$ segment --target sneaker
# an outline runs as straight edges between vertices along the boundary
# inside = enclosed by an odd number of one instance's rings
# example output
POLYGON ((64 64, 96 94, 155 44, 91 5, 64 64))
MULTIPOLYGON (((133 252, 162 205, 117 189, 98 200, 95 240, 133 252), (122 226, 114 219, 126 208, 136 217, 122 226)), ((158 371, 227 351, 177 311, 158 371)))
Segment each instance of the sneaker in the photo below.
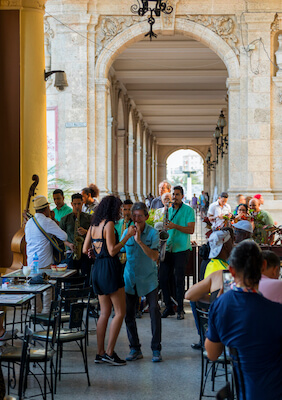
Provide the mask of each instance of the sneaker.
POLYGON ((108 363, 112 365, 120 366, 122 365, 126 365, 126 361, 125 360, 121 360, 115 352, 113 352, 112 356, 109 356, 106 352, 102 357, 102 361, 108 363))
POLYGON ((158 350, 154 350, 153 353, 152 361, 155 362, 160 362, 162 361, 162 357, 160 351, 158 350))
POLYGON ((126 361, 134 361, 136 360, 141 359, 143 358, 143 354, 142 354, 141 350, 139 350, 131 349, 129 354, 126 358, 126 361))
MULTIPOLYGON (((1 336, 0 337, 0 341, 4 341, 9 340, 13 338, 13 335, 12 331, 5 331, 3 335, 1 336)), ((18 329, 14 329, 14 338, 17 335, 18 331, 18 329)))
POLYGON ((161 318, 168 318, 166 317, 171 316, 175 315, 175 310, 174 312, 173 308, 165 308, 165 309, 161 315, 161 318))
POLYGON ((179 311, 181 312, 178 312, 177 316, 177 320, 183 320, 184 318, 184 311, 179 311))
POLYGON ((100 354, 96 354, 96 356, 94 362, 97 364, 102 364, 103 363, 103 359, 104 355, 102 357, 100 354))

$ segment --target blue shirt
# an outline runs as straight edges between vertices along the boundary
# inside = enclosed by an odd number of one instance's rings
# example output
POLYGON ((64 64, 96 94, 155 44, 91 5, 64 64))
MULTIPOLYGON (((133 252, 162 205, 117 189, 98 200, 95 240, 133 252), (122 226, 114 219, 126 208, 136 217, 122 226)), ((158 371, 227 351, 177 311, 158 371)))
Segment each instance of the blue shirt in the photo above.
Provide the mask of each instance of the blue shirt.
MULTIPOLYGON (((131 294, 135 294, 135 285, 138 296, 144 296, 154 290, 158 287, 158 274, 156 262, 154 261, 144 253, 141 247, 135 241, 134 237, 132 237, 125 243, 125 249, 127 257, 124 273, 125 289, 126 293, 131 294)), ((159 240, 159 235, 157 230, 145 223, 144 231, 141 234, 141 241, 150 248, 154 250, 158 250, 159 240)), ((126 228, 121 239, 122 240, 127 233, 127 229, 126 228)))
MULTIPOLYGON (((193 250, 190 242, 190 234, 185 233, 181 232, 176 229, 168 229, 169 237, 167 243, 167 250, 174 253, 189 250, 193 250)), ((188 223, 195 222, 195 214, 193 209, 189 206, 183 203, 182 204, 180 209, 175 209, 172 207, 169 208, 169 212, 168 219, 174 223, 183 227, 187 227, 188 223)))
POLYGON ((225 345, 237 348, 245 381, 246 397, 247 400, 282 400, 282 352, 281 348, 282 332, 282 305, 271 301, 256 293, 238 292, 231 290, 218 298, 211 306, 209 314, 209 323, 207 337, 211 342, 221 342, 225 345))

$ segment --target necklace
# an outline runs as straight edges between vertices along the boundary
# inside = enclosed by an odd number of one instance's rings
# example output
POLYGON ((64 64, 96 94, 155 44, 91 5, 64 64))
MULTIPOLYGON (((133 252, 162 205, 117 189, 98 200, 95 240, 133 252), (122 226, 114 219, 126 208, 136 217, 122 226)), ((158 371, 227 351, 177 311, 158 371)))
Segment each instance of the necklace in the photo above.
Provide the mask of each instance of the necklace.
POLYGON ((258 289, 242 286, 238 286, 234 283, 232 283, 231 286, 230 286, 233 291, 249 293, 256 293, 260 295, 262 295, 262 294, 258 289))

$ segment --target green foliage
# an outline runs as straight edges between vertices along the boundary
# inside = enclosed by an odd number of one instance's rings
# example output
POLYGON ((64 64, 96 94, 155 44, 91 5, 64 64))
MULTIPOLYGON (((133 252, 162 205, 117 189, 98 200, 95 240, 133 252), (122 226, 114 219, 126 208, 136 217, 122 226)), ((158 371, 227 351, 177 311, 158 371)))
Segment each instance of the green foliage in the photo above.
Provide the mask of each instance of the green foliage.
POLYGON ((151 209, 149 212, 149 217, 146 221, 147 224, 153 227, 154 227, 154 219, 156 211, 155 209, 151 209))
POLYGON ((62 190, 63 190, 65 197, 65 202, 70 203, 71 195, 73 191, 72 190, 73 181, 62 178, 57 177, 56 174, 56 166, 54 166, 49 168, 47 172, 48 174, 48 200, 51 204, 51 208, 53 208, 54 207, 53 198, 52 194, 54 190, 58 188, 62 190))

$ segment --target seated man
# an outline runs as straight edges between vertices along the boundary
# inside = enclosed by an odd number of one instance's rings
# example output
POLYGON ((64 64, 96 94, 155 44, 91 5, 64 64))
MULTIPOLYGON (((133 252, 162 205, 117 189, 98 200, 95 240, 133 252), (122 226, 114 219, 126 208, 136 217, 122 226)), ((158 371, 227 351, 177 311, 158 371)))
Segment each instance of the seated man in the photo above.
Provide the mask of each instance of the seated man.
POLYGON ((56 221, 60 222, 61 218, 68 214, 72 212, 72 208, 65 204, 64 199, 64 194, 62 190, 61 189, 57 189, 53 191, 53 199, 56 206, 56 208, 52 210, 54 212, 54 216, 56 221))
POLYGON ((210 261, 207 265, 204 277, 205 278, 212 273, 216 271, 221 270, 228 269, 228 265, 227 261, 231 251, 233 247, 233 240, 234 242, 233 234, 231 234, 232 230, 226 228, 223 230, 218 230, 213 232, 210 236, 208 240, 210 247, 210 253, 209 255, 210 261))
POLYGON ((264 225, 270 225, 270 226, 274 224, 273 218, 271 216, 267 211, 263 210, 260 209, 260 203, 258 199, 256 198, 252 198, 249 203, 249 208, 253 210, 253 215, 257 215, 260 214, 261 218, 262 216, 261 223, 264 225))
POLYGON ((71 203, 73 210, 72 212, 61 219, 60 224, 61 229, 67 233, 68 241, 72 245, 69 245, 68 255, 67 262, 70 269, 76 269, 78 273, 81 271, 82 275, 86 275, 89 279, 91 267, 92 262, 87 255, 82 253, 83 244, 75 245, 75 238, 82 238, 84 240, 88 229, 90 228, 91 215, 86 213, 82 212, 82 195, 78 193, 72 195, 72 201, 71 203))
MULTIPOLYGON (((230 258, 230 265, 229 269, 235 281, 230 290, 215 300, 210 307, 207 337, 205 343, 208 358, 212 361, 216 361, 223 351, 224 345, 237 350, 241 365, 241 370, 244 378, 245 394, 247 400, 282 400, 281 378, 282 374, 282 353, 281 349, 282 337, 282 305, 271 301, 263 297, 258 291, 258 287, 261 276, 261 271, 263 258, 261 250, 254 241, 245 240, 233 249, 230 258)), ((242 384, 240 390, 239 398, 242 399, 242 384)), ((238 367, 235 365, 236 372, 238 367)))
POLYGON ((253 228, 252 223, 246 220, 241 220, 239 221, 233 225, 234 231, 235 240, 235 244, 237 244, 246 239, 250 239, 252 236, 253 232, 253 228))
POLYGON ((224 221, 223 217, 226 216, 230 216, 231 212, 231 208, 229 204, 227 203, 228 199, 228 193, 224 192, 222 192, 217 201, 211 204, 210 205, 208 210, 207 215, 212 225, 212 229, 215 230, 220 228, 224 226, 224 221))
POLYGON ((262 252, 263 258, 264 260, 262 270, 262 274, 261 279, 259 283, 259 291, 268 299, 272 301, 282 303, 282 282, 279 278, 280 272, 280 260, 278 256, 274 252, 266 250, 262 252))
MULTIPOLYGON (((39 261, 39 270, 40 272, 54 263, 53 254, 53 249, 51 243, 41 231, 32 218, 28 220, 25 226, 25 232, 27 260, 27 265, 32 265, 34 253, 37 253, 39 261)), ((33 199, 36 220, 43 230, 50 235, 54 235, 59 239, 65 242, 66 246, 70 244, 67 240, 67 235, 50 217, 50 209, 49 204, 45 196, 38 196, 33 199)), ((43 308, 42 313, 48 313, 51 302, 51 290, 43 292, 43 308)), ((36 302, 37 312, 41 312, 41 300, 39 294, 36 302)))

